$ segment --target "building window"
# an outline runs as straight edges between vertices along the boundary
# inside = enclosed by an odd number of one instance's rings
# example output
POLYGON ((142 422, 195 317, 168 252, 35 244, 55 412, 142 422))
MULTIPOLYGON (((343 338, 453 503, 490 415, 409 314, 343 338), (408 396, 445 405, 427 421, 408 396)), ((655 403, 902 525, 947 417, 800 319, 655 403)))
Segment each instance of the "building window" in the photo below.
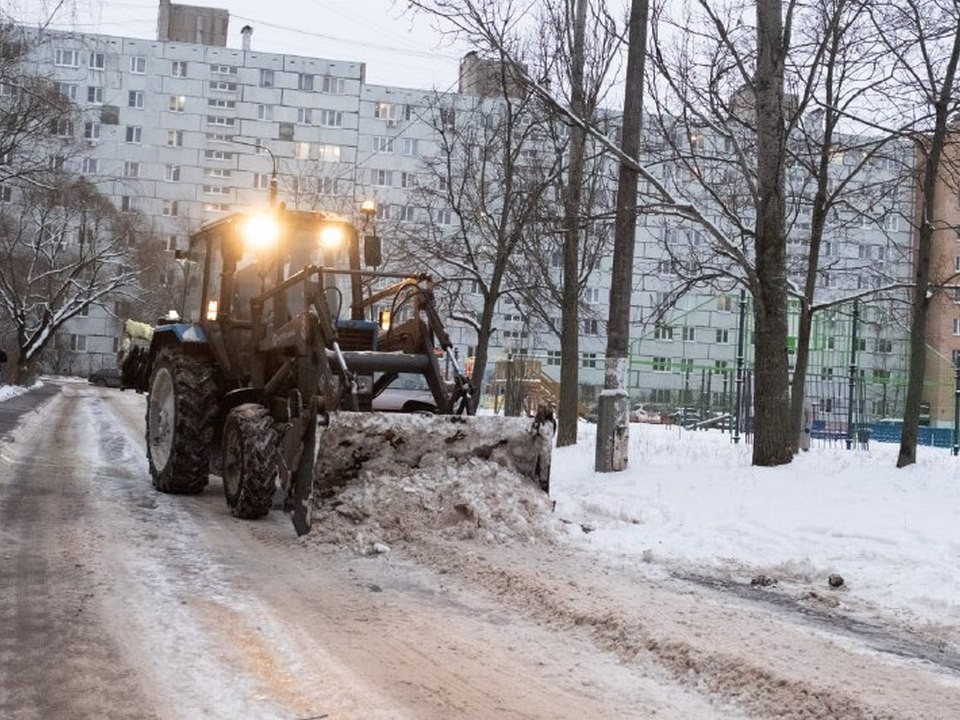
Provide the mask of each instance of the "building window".
POLYGON ((728 361, 724 360, 716 360, 714 363, 714 372, 718 374, 725 373, 728 369, 728 361))
POLYGON ((58 82, 57 85, 58 91, 65 97, 72 101, 76 101, 78 97, 78 85, 74 83, 70 83, 58 82))
POLYGON ((416 156, 418 153, 418 140, 406 138, 402 140, 402 154, 406 156, 416 156))
POLYGON ((265 173, 255 173, 253 177, 253 187, 257 189, 268 189, 270 185, 270 175, 265 173))
POLYGON ((223 116, 211 115, 207 115, 207 124, 216 126, 233 127, 236 123, 236 118, 223 116))
POLYGON ((187 61, 172 61, 171 73, 173 77, 187 77, 187 61))
POLYGON ((121 203, 121 212, 125 212, 125 213, 133 211, 133 205, 130 196, 125 195, 120 197, 121 203))
POLYGON ((691 342, 695 340, 695 328, 692 326, 684 326, 682 329, 682 337, 683 341, 691 342))
POLYGON ((103 87, 88 86, 87 91, 87 102, 93 104, 103 104, 103 87))
POLYGON ((437 222, 442 225, 452 225, 452 212, 450 208, 446 208, 439 211, 437 215, 437 222))
POLYGON ((671 358, 665 357, 652 357, 652 370, 655 372, 670 372, 672 368, 672 362, 671 358))
POLYGON ((267 69, 260 69, 260 81, 259 83, 261 87, 274 87, 274 71, 267 69))
POLYGON ((206 168, 204 171, 204 176, 208 177, 225 178, 230 178, 232 175, 232 170, 224 168, 206 168))
POLYGON ((659 340, 673 340, 673 332, 674 328, 672 326, 656 325, 654 332, 654 339, 659 340))
POLYGON ((94 122, 87 122, 84 126, 84 138, 91 140, 96 140, 100 138, 101 128, 100 123, 94 122))
POLYGON ((232 161, 233 157, 233 153, 232 152, 217 150, 204 150, 204 157, 211 160, 232 161))
POLYGON ((588 318, 583 320, 583 331, 585 335, 590 335, 594 336, 599 334, 599 323, 597 319, 588 318))
POLYGON ((70 334, 70 350, 73 352, 86 352, 86 335, 70 334))
POLYGON ((312 124, 312 110, 308 108, 298 108, 298 112, 297 123, 299 124, 308 125, 312 124))
POLYGON ((11 202, 12 198, 12 188, 8 185, 4 184, 0 184, 0 202, 6 203, 11 202))
POLYGON ((220 64, 214 64, 210 66, 210 70, 211 74, 232 75, 236 75, 237 71, 236 67, 228 65, 220 64))
POLYGON ((56 171, 62 171, 65 165, 66 159, 63 155, 54 155, 49 157, 49 169, 56 171))
POLYGON ((324 76, 321 85, 321 92, 325 94, 344 94, 345 90, 345 81, 343 77, 328 76, 324 76))
POLYGON ((310 153, 311 147, 310 143, 304 142, 299 142, 294 144, 294 155, 296 159, 302 160, 306 160, 310 158, 310 153))
POLYGON ((321 119, 320 124, 325 127, 342 127, 343 123, 343 114, 341 111, 327 110, 321 110, 321 119))
POLYGON ((140 144, 142 141, 142 128, 138 126, 126 126, 126 142, 129 143, 140 144))
POLYGON ((210 90, 216 92, 235 92, 237 88, 237 84, 233 82, 219 81, 210 81, 209 86, 210 90))
POLYGON ((103 70, 105 67, 105 55, 102 53, 89 53, 88 66, 90 70, 103 70))
POLYGON ((203 185, 202 188, 203 193, 211 195, 230 195, 230 188, 218 185, 203 185))
POLYGON ((236 105, 236 101, 223 99, 208 99, 208 107, 220 109, 235 109, 236 105))
POLYGON ((405 205, 401 207, 400 221, 409 222, 416 222, 416 208, 413 206, 405 205))
POLYGON ((163 202, 162 215, 170 217, 174 217, 178 216, 178 201, 174 200, 164 200, 163 202))
POLYGON ((124 164, 124 169, 123 173, 126 178, 140 178, 140 162, 126 161, 124 164))
POLYGON ((597 368, 597 353, 582 353, 581 358, 581 368, 597 368))
POLYGON ((62 120, 56 120, 51 123, 51 134, 61 137, 72 137, 74 133, 74 127, 72 121, 60 119, 62 120))
POLYGON ((142 109, 144 106, 144 95, 143 91, 129 91, 128 96, 128 107, 142 109))
POLYGON ((417 178, 416 174, 409 172, 401 172, 401 188, 409 189, 417 187, 417 178))
POLYGON ((381 169, 371 169, 371 184, 375 186, 392 186, 392 171, 381 169))
POLYGON ((141 56, 130 57, 130 72, 136 74, 145 74, 146 70, 146 57, 141 56))
POLYGON ((319 160, 329 162, 340 162, 341 156, 341 149, 340 145, 322 144, 317 147, 317 155, 319 160))
POLYGON ((375 152, 390 153, 394 152, 394 140, 395 139, 383 136, 373 136, 373 148, 375 152))
POLYGON ((182 95, 174 95, 169 97, 169 103, 168 107, 171 112, 183 113, 185 109, 186 97, 182 95))
POLYGON ((298 75, 298 89, 302 91, 313 91, 314 87, 314 75, 302 73, 298 75))
POLYGON ((169 130, 167 133, 167 145, 173 147, 182 147, 184 135, 182 130, 169 130))
POLYGON ((269 105, 261 104, 257 106, 257 116, 259 120, 269 121, 273 119, 273 106, 269 105))
POLYGON ((588 304, 596 304, 600 302, 600 289, 595 287, 589 287, 584 289, 584 302, 588 304))
MULTIPOLYGON (((876 342, 876 351, 879 353, 891 353, 893 348, 892 340, 888 339, 880 338, 876 342)), ((954 322, 954 327, 957 328, 957 319, 954 322)))
POLYGON ((729 341, 729 331, 725 329, 716 329, 716 343, 721 344, 727 344, 729 341))
POLYGON ((167 164, 165 167, 165 181, 178 182, 181 178, 181 166, 174 164, 167 164))
POLYGON ((96 174, 99 170, 99 165, 98 158, 92 158, 88 157, 83 159, 82 166, 82 174, 96 174))
POLYGON ((547 353, 547 360, 546 364, 549 366, 555 366, 559 367, 561 364, 561 352, 549 350, 547 353))
POLYGON ((732 310, 732 297, 728 295, 720 295, 717 299, 717 310, 719 311, 728 312, 732 310))
POLYGON ((380 220, 389 220, 393 217, 392 205, 384 203, 377 205, 376 210, 376 218, 380 220))
POLYGON ((65 67, 79 67, 79 55, 78 51, 74 50, 61 49, 57 48, 55 52, 55 65, 65 67))

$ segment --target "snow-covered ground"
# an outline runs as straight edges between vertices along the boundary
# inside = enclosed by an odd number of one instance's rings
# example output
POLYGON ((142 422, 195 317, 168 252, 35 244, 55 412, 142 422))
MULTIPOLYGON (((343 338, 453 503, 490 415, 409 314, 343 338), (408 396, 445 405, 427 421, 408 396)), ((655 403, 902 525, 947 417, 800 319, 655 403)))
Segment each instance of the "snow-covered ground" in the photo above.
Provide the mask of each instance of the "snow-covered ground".
POLYGON ((751 448, 718 431, 690 431, 659 425, 631 424, 629 470, 617 473, 594 473, 595 425, 580 425, 577 445, 554 451, 551 491, 570 540, 604 553, 632 555, 681 572, 720 574, 747 581, 761 574, 787 582, 811 583, 827 592, 827 577, 835 572, 845 579, 846 597, 863 599, 908 620, 960 626, 960 574, 955 569, 960 552, 960 459, 946 450, 920 446, 916 465, 898 470, 895 466, 898 445, 871 442, 868 451, 819 446, 797 456, 791 464, 770 469, 750 466, 751 448))

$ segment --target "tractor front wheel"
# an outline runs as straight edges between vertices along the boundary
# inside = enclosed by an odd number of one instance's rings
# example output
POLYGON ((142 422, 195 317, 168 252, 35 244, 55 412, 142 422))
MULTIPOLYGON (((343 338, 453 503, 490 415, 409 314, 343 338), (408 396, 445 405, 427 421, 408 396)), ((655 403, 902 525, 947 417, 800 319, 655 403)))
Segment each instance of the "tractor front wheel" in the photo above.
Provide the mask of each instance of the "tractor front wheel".
POLYGON ((267 409, 261 405, 249 403, 238 406, 229 412, 224 426, 222 474, 223 486, 227 504, 236 518, 255 519, 265 516, 272 507, 274 493, 277 486, 278 462, 278 443, 273 419, 267 409))
POLYGON ((213 442, 220 390, 219 373, 208 358, 202 355, 188 352, 176 345, 162 348, 155 359, 150 380, 146 414, 146 445, 149 468, 154 486, 161 492, 183 494, 198 494, 207 485, 209 470, 209 450, 213 442))

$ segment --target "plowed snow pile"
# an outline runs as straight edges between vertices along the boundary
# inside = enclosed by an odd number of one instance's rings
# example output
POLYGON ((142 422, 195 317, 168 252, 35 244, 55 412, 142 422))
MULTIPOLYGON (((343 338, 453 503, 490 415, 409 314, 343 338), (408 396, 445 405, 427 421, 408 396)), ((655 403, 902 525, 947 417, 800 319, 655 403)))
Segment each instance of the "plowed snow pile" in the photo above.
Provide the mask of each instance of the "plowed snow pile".
MULTIPOLYGON (((391 544, 433 535, 495 543, 509 541, 541 542, 555 537, 551 499, 530 481, 494 457, 480 457, 468 452, 455 457, 445 451, 442 437, 417 434, 411 440, 391 449, 386 442, 371 448, 370 440, 384 429, 358 428, 354 436, 337 435, 335 442, 321 440, 320 466, 338 466, 337 476, 345 485, 320 494, 316 501, 311 538, 317 541, 352 545, 362 553, 385 552, 391 544), (347 473, 343 471, 349 457, 360 458, 347 473)), ((494 446, 503 428, 491 423, 485 431, 478 424, 471 427, 471 443, 478 446, 494 446)), ((372 415, 369 422, 383 422, 372 415)))

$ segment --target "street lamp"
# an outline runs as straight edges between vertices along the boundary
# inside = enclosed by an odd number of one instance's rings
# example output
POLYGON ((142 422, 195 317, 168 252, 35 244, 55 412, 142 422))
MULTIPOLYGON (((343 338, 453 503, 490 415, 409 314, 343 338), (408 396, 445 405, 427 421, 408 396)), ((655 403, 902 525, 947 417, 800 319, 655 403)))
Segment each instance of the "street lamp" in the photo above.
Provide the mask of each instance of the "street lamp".
POLYGON ((276 157, 268 146, 258 143, 249 142, 232 138, 231 142, 260 150, 266 151, 271 158, 272 168, 269 190, 269 206, 274 207, 276 203, 278 191, 278 185, 277 172, 278 162, 276 157))

